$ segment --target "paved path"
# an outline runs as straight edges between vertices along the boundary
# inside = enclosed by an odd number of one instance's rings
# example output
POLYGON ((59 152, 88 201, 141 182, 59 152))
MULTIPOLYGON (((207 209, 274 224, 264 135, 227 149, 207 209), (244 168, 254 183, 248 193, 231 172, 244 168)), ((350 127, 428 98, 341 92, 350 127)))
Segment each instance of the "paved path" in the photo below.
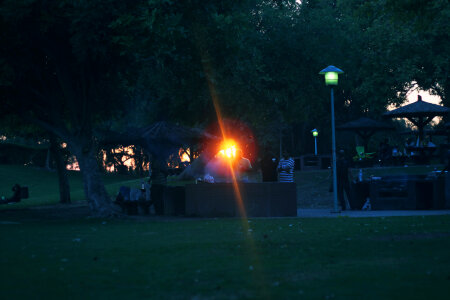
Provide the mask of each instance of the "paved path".
POLYGON ((331 212, 331 209, 297 209, 297 217, 311 218, 328 217, 339 217, 339 216, 364 218, 365 217, 378 217, 401 216, 418 216, 441 215, 450 215, 450 210, 389 210, 367 211, 347 210, 340 213, 335 213, 331 212))

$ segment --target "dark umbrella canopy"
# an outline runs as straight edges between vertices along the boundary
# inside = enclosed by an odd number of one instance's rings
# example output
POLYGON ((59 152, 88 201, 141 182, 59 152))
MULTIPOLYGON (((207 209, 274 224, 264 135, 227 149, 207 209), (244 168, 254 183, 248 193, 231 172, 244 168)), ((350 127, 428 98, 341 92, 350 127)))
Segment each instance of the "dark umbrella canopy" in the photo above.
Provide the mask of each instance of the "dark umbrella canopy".
POLYGON ((428 117, 442 116, 449 113, 450 109, 446 107, 427 102, 422 100, 421 96, 419 94, 417 102, 412 103, 404 106, 384 113, 383 116, 387 118, 395 118, 428 117))
POLYGON ((144 128, 139 129, 141 138, 144 140, 145 148, 151 153, 159 157, 164 157, 178 148, 183 145, 198 142, 205 139, 218 139, 218 137, 207 133, 203 130, 196 128, 192 128, 162 121, 153 124, 144 128))
POLYGON ((187 127, 180 125, 161 121, 140 129, 140 136, 147 140, 154 141, 163 141, 176 144, 180 144, 194 142, 205 138, 210 139, 216 138, 215 136, 211 135, 200 129, 187 127))
POLYGON ((450 109, 446 107, 430 103, 422 100, 421 96, 419 94, 417 102, 412 103, 404 106, 391 111, 385 112, 382 117, 389 118, 406 118, 416 126, 417 126, 419 134, 419 141, 423 140, 423 132, 424 128, 434 117, 439 116, 444 116, 450 113, 450 109))
POLYGON ((363 140, 365 149, 367 150, 368 141, 373 134, 377 131, 394 130, 394 127, 390 125, 383 122, 364 117, 351 121, 337 127, 338 130, 353 131, 359 135, 363 140))
POLYGON ((383 122, 364 117, 363 117, 356 120, 351 121, 339 126, 337 126, 337 129, 342 130, 356 131, 361 130, 373 130, 377 131, 384 130, 392 130, 395 128, 394 127, 390 125, 383 122))

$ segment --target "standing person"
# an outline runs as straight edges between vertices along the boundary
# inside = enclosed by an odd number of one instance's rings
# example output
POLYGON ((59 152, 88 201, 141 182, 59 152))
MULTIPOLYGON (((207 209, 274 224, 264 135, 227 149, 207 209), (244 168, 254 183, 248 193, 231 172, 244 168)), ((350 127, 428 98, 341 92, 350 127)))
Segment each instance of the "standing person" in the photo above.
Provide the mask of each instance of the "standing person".
POLYGON ((241 149, 237 149, 236 156, 236 176, 240 181, 247 182, 249 181, 249 173, 252 169, 252 166, 250 160, 244 157, 243 156, 243 152, 241 149))
POLYGON ((344 190, 350 203, 350 180, 352 177, 350 170, 350 162, 346 159, 344 150, 339 150, 338 157, 336 162, 337 178, 337 194, 340 205, 342 210, 346 210, 346 204, 344 196, 344 190))
POLYGON ((156 215, 163 215, 163 203, 164 193, 165 187, 167 183, 167 177, 168 173, 167 166, 164 161, 156 159, 152 162, 151 184, 150 193, 151 200, 150 207, 153 203, 155 210, 156 215))
POLYGON ((295 163, 293 158, 286 152, 284 152, 283 155, 278 164, 279 180, 279 182, 294 182, 294 165, 295 163))
POLYGON ((261 166, 262 176, 263 182, 273 182, 277 181, 277 164, 278 166, 277 160, 267 148, 261 162, 261 166))

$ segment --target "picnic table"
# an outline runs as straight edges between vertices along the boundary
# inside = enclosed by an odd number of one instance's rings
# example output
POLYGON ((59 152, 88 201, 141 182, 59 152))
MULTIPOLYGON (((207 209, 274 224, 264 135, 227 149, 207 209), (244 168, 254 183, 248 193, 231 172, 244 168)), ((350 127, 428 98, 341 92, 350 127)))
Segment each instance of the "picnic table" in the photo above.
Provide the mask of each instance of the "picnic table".
POLYGON ((414 162, 421 164, 427 164, 436 151, 438 147, 424 146, 409 146, 405 149, 410 153, 411 153, 410 157, 412 158, 414 162))

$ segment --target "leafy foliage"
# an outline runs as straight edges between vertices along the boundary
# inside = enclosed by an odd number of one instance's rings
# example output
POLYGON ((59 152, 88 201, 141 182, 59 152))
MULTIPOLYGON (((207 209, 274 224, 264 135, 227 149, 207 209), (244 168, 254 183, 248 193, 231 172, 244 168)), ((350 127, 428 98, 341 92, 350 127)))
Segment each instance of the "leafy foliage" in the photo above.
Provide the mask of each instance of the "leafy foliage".
POLYGON ((140 1, 96 0, 89 1, 5 0, 0 5, 0 114, 18 115, 67 141, 73 152, 83 153, 93 151, 97 138, 95 130, 105 128, 119 131, 126 126, 140 127, 154 121, 169 120, 189 125, 206 126, 217 119, 214 102, 220 107, 220 116, 248 123, 260 145, 275 145, 280 140, 297 154, 306 152, 310 143, 309 130, 316 127, 324 137, 330 134, 330 117, 329 92, 318 72, 328 65, 335 65, 345 71, 335 92, 337 124, 365 115, 377 119, 388 105, 402 103, 413 82, 440 95, 448 105, 449 77, 449 24, 450 8, 447 0, 425 1, 401 0, 334 0, 298 1, 288 0, 205 1, 193 0, 181 1, 159 0, 140 1))

